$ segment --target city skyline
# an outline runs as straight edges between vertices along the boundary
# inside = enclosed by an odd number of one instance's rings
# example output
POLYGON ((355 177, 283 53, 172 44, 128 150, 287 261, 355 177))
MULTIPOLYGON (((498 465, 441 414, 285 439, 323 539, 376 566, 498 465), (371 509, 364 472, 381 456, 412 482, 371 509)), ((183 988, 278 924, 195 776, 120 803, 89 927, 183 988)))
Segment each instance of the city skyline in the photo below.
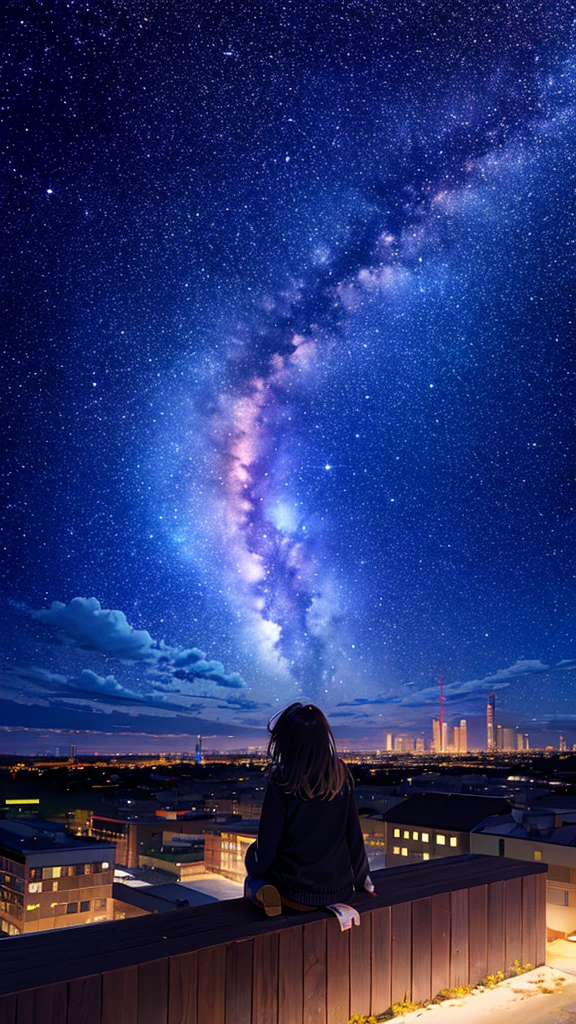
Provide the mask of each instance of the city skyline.
POLYGON ((5 433, 0 701, 0 751, 70 744, 147 749, 180 736, 190 750, 198 733, 237 746, 263 742, 267 719, 294 699, 322 705, 340 742, 368 748, 387 732, 428 735, 442 672, 446 722, 468 721, 468 744, 482 744, 488 693, 495 693, 501 729, 518 728, 544 747, 561 733, 570 747, 576 739, 575 641, 574 334, 571 316, 576 85, 572 13, 558 0, 482 8, 468 0, 457 8, 441 0, 431 13, 409 2, 266 4, 253 9, 224 0, 217 23, 210 8, 169 2, 141 11, 65 5, 53 11, 29 4, 5 12, 5 233, 0 264, 8 282, 2 412, 5 433))

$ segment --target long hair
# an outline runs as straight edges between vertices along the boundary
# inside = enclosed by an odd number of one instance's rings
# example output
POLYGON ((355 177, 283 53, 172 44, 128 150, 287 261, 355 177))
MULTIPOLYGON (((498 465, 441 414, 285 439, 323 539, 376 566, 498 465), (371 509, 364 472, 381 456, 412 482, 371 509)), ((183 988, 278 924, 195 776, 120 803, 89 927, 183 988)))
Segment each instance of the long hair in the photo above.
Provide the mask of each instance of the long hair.
POLYGON ((331 800, 340 792, 345 782, 351 779, 347 769, 337 755, 334 737, 328 721, 322 711, 314 705, 295 702, 268 722, 269 733, 268 754, 272 763, 272 770, 287 792, 305 800, 310 800, 316 797, 331 800))

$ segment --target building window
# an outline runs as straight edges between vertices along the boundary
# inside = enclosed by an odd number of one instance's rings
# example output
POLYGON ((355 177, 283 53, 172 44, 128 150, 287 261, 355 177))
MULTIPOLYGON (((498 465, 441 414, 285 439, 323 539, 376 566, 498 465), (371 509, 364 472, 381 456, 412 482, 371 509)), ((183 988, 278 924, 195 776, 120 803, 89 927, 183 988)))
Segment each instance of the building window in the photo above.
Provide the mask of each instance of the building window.
POLYGON ((394 828, 393 833, 393 837, 395 838, 399 838, 400 836, 400 829, 398 828, 394 828))
POLYGON ((66 906, 66 914, 76 914, 78 911, 78 902, 69 902, 66 906))
POLYGON ((423 861, 429 861, 430 859, 430 853, 428 852, 424 852, 423 855, 423 861))
POLYGON ((542 859, 542 851, 537 849, 536 848, 533 852, 533 857, 534 861, 541 861, 542 859))
POLYGON ((439 845, 446 845, 446 836, 442 834, 437 834, 436 837, 436 844, 439 845))
POLYGON ((403 837, 404 839, 408 839, 410 838, 410 834, 409 830, 404 830, 403 833, 403 837))
POLYGON ((26 908, 27 911, 33 911, 39 909, 40 905, 39 903, 36 903, 32 904, 28 904, 26 908))
POLYGON ((408 855, 408 848, 404 847, 403 846, 401 850, 401 854, 403 857, 407 857, 408 855))
POLYGON ((419 834, 417 831, 413 831, 412 834, 412 839, 416 841, 418 840, 419 834))
POLYGON ((94 910, 106 910, 107 903, 106 898, 94 899, 94 910))
POLYGON ((398 846, 394 846, 393 849, 393 854, 396 855, 400 855, 400 847, 398 846))
POLYGON ((80 904, 80 912, 86 912, 90 910, 90 900, 85 900, 87 901, 81 901, 80 904))
POLYGON ((449 841, 449 845, 452 847, 457 847, 458 842, 457 837, 451 836, 449 841))
POLYGON ((425 832, 422 832, 421 837, 421 841, 425 843, 429 843, 429 833, 425 832))
POLYGON ((42 891, 42 882, 30 882, 28 888, 29 893, 38 893, 42 891))

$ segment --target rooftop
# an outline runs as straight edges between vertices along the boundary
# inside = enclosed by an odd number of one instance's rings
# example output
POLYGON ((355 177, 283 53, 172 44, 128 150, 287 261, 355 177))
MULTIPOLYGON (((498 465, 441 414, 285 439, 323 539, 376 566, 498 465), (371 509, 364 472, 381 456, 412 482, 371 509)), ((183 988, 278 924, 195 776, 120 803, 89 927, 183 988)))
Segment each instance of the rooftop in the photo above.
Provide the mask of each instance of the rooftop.
POLYGON ((28 820, 1 820, 0 825, 0 847, 24 855, 41 852, 66 849, 70 850, 102 848, 108 848, 110 844, 103 843, 97 840, 71 835, 63 824, 36 819, 28 820))
POLYGON ((484 797, 455 794, 440 794, 428 793, 410 797, 401 804, 384 813, 383 820, 401 825, 420 826, 458 831, 469 831, 489 816, 510 813, 510 801, 496 797, 484 797))

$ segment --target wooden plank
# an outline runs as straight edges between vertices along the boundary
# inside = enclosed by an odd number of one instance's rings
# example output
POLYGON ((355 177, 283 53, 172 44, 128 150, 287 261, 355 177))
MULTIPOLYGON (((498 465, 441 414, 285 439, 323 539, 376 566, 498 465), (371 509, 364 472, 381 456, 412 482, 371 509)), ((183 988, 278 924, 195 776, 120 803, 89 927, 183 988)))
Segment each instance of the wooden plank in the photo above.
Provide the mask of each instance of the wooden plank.
POLYGON ((68 993, 67 1024, 100 1024, 102 1005, 102 977, 98 975, 68 982, 68 993))
POLYGON ((107 972, 102 976, 102 1024, 137 1024, 138 967, 133 966, 119 970, 107 972))
POLYGON ((351 1014, 369 1015, 371 1002, 371 939, 372 913, 364 913, 361 918, 361 925, 352 927, 350 934, 350 1000, 351 1014))
POLYGON ((34 991, 34 1014, 33 1018, 34 1024, 62 1024, 66 1021, 67 995, 67 985, 64 981, 57 984, 42 987, 34 991))
POLYGON ((333 917, 327 921, 327 1024, 346 1024, 352 1012, 350 1005, 350 931, 341 932, 339 922, 333 917))
POLYGON ((488 889, 486 885, 472 887, 469 891, 469 977, 470 983, 475 984, 486 976, 487 970, 488 915, 488 889))
POLYGON ((304 981, 303 994, 303 1024, 326 1024, 327 1008, 327 938, 326 919, 320 921, 308 923, 303 926, 303 977, 304 981))
POLYGON ((537 875, 536 892, 536 951, 535 966, 540 966, 544 964, 546 960, 546 875, 544 874, 537 875))
POLYGON ((199 1024, 224 1024, 225 1004, 225 970, 226 948, 223 944, 212 948, 199 951, 198 956, 198 996, 197 1011, 199 1024))
POLYGON ((487 973, 494 974, 499 970, 503 970, 505 961, 504 952, 504 884, 501 880, 488 884, 488 926, 487 973))
POLYGON ((167 1024, 168 1016, 168 993, 169 963, 168 958, 150 963, 142 964, 138 969, 138 1013, 137 1018, 138 1024, 167 1024))
POLYGON ((442 990, 450 986, 450 938, 451 924, 450 901, 449 893, 443 893, 431 897, 431 937, 432 945, 431 968, 431 991, 433 997, 442 990))
POLYGON ((402 1001, 410 998, 411 990, 411 947, 412 943, 411 924, 411 903, 405 902, 391 908, 391 1003, 402 1001))
POLYGON ((17 1024, 34 1024, 34 991, 30 990, 19 993, 17 1000, 17 1024))
POLYGON ((432 947, 431 924, 431 897, 414 901, 412 905, 412 980, 411 997, 414 1002, 422 1002, 430 999, 434 994, 431 987, 431 967, 432 947))
POLYGON ((521 959, 524 964, 536 965, 537 953, 537 943, 536 939, 537 921, 536 911, 537 895, 537 875, 525 876, 522 880, 522 948, 521 959))
POLYGON ((279 933, 279 975, 278 998, 278 1024, 302 1024, 303 1010, 303 930, 302 926, 295 926, 279 933))
POLYGON ((372 912, 371 982, 372 986, 371 995, 371 1014, 381 1014, 389 1008, 391 1003, 391 908, 387 907, 372 912))
POLYGON ((521 878, 515 878, 504 882, 505 894, 505 972, 508 973, 514 961, 521 959, 522 951, 522 893, 521 888, 522 882, 521 878))
POLYGON ((468 941, 469 927, 468 889, 460 889, 450 893, 451 922, 450 969, 450 987, 465 985, 469 982, 469 945, 468 941))
POLYGON ((17 996, 15 995, 0 997, 0 1024, 16 1024, 17 996))
POLYGON ((253 954, 252 993, 252 1024, 277 1024, 278 1014, 278 1001, 279 947, 278 932, 270 935, 257 936, 254 940, 253 954))
POLYGON ((188 953, 170 957, 169 965, 168 1024, 197 1024, 197 975, 198 953, 188 953))
POLYGON ((226 951, 225 1012, 225 1024, 251 1024, 252 1020, 253 939, 245 942, 230 943, 226 951))

